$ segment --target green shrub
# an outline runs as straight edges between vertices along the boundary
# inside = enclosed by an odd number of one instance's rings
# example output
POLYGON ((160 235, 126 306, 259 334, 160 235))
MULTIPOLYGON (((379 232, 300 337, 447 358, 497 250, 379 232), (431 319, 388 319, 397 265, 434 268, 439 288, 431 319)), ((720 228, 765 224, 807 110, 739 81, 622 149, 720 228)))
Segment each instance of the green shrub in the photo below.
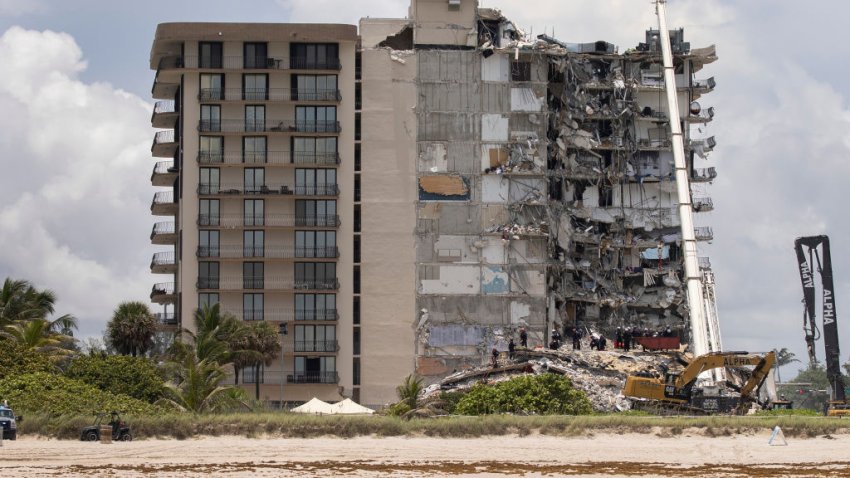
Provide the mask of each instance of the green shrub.
POLYGON ((552 415, 552 414, 579 415, 589 414, 593 411, 591 405, 584 392, 573 388, 570 378, 554 374, 530 375, 517 377, 510 380, 492 385, 477 384, 456 404, 455 413, 466 415, 480 415, 498 413, 529 414, 552 415))
POLYGON ((403 402, 399 402, 392 405, 386 409, 383 413, 390 416, 401 416, 412 410, 409 404, 403 402))
POLYGON ((457 405, 462 398, 465 394, 460 391, 445 391, 441 392, 439 398, 444 403, 443 410, 448 414, 455 414, 457 405))
POLYGON ((13 341, 0 339, 0 379, 38 372, 54 372, 57 370, 46 355, 38 352, 31 348, 29 349, 13 341))
POLYGON ((804 408, 802 409, 791 409, 761 410, 755 413, 756 416, 820 416, 823 414, 811 409, 804 408))
POLYGON ((0 397, 9 400, 18 413, 38 413, 52 416, 63 415, 89 415, 99 412, 119 411, 123 413, 140 414, 156 413, 158 408, 148 403, 125 396, 102 391, 91 385, 61 376, 42 372, 11 377, 0 380, 0 397))
POLYGON ((107 392, 125 395, 140 400, 151 403, 161 397, 164 384, 164 380, 153 361, 147 358, 116 355, 107 355, 96 354, 81 356, 73 359, 65 374, 69 378, 79 380, 107 392))

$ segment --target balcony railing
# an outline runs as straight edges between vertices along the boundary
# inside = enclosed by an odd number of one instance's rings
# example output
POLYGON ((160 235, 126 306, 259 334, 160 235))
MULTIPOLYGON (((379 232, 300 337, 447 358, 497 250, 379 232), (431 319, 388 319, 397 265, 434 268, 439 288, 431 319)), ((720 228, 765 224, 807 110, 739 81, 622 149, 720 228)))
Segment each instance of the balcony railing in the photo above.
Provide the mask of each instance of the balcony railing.
POLYGON ((700 269, 711 269, 710 257, 698 257, 698 264, 700 269))
POLYGON ((716 86, 716 82, 714 77, 709 77, 711 78, 700 80, 693 80, 693 87, 698 89, 707 90, 713 90, 716 86))
POLYGON ((327 227, 334 228, 340 226, 340 220, 338 215, 329 215, 301 216, 293 214, 280 214, 252 215, 244 216, 240 214, 231 214, 217 215, 199 214, 197 223, 201 226, 217 226, 230 228, 246 226, 255 227, 327 227))
POLYGON ((339 251, 338 247, 306 247, 284 246, 247 247, 243 246, 199 246, 196 252, 198 257, 241 258, 268 258, 272 259, 315 258, 339 258, 339 251))
POLYGON ((325 384, 336 384, 339 380, 338 373, 334 371, 333 372, 328 371, 324 372, 297 372, 287 375, 287 383, 302 383, 325 384))
POLYGON ((336 121, 312 121, 290 120, 254 120, 232 119, 224 119, 220 120, 200 120, 198 126, 198 132, 244 133, 267 132, 325 133, 339 133, 341 129, 340 123, 336 121))
POLYGON ((338 153, 314 153, 282 151, 269 151, 267 152, 238 153, 200 152, 197 157, 197 161, 202 164, 283 164, 334 166, 340 164, 340 158, 338 153))
POLYGON ((178 325, 179 322, 178 317, 175 313, 155 313, 154 316, 157 322, 161 324, 168 325, 178 325))
POLYGON ((153 170, 152 174, 163 174, 176 173, 177 171, 174 165, 174 161, 160 161, 155 164, 153 170))
POLYGON ((235 290, 254 289, 295 290, 337 290, 340 282, 336 279, 319 280, 270 278, 264 277, 199 277, 196 284, 199 289, 235 290))
POLYGON ((163 100, 155 103, 153 113, 157 114, 176 113, 175 104, 175 100, 163 100))
POLYGON ((332 353, 339 350, 338 341, 334 340, 326 340, 324 341, 295 341, 293 348, 294 352, 301 353, 317 352, 322 353, 332 353))
POLYGON ((696 212, 706 212, 710 211, 714 209, 713 200, 709 197, 702 197, 700 198, 693 198, 692 202, 693 206, 693 210, 696 212))
POLYGON ((320 61, 305 57, 294 57, 290 59, 290 69, 308 69, 331 70, 341 70, 341 65, 339 59, 331 58, 320 61))
POLYGON ((691 148, 697 150, 701 150, 705 152, 712 151, 716 145, 716 141, 714 136, 703 139, 697 140, 691 140, 691 148))
POLYGON ((294 311, 290 308, 286 309, 266 308, 262 310, 248 309, 240 309, 226 310, 226 312, 242 320, 251 321, 277 321, 281 322, 300 321, 335 321, 339 319, 338 313, 336 309, 294 311))
POLYGON ((710 181, 716 178, 717 176, 716 168, 712 167, 707 168, 697 168, 693 170, 692 176, 692 180, 696 182, 703 182, 710 181))
POLYGON ((297 57, 289 59, 280 57, 257 57, 231 56, 215 57, 181 56, 163 57, 159 62, 158 69, 177 69, 181 68, 198 69, 271 69, 283 70, 290 69, 308 69, 341 70, 341 65, 339 59, 329 59, 320 62, 312 59, 297 57))
POLYGON ((165 131, 160 131, 156 133, 154 139, 154 143, 153 141, 154 146, 162 144, 171 143, 175 143, 175 137, 174 130, 163 130, 165 131))
POLYGON ((704 241, 708 241, 713 240, 713 230, 709 227, 696 227, 694 230, 696 240, 704 241))
POLYGON ((198 186, 198 195, 271 195, 273 194, 311 196, 335 196, 339 195, 339 187, 335 184, 295 185, 293 189, 286 185, 277 186, 261 185, 251 185, 247 186, 240 184, 202 184, 198 186))
POLYGON ((175 286, 174 282, 170 282, 166 283, 159 283, 155 284, 152 288, 151 296, 166 295, 173 295, 175 292, 175 286))
POLYGON ((175 260, 175 256, 174 252, 158 252, 153 255, 151 263, 151 267, 159 265, 172 265, 176 264, 175 260))
POLYGON ((153 225, 151 236, 152 239, 155 235, 166 234, 175 234, 175 222, 159 222, 153 225))
POLYGON ((200 90, 197 97, 201 101, 294 101, 317 102, 341 102, 341 94, 339 89, 324 89, 260 88, 249 89, 233 88, 210 88, 200 90))

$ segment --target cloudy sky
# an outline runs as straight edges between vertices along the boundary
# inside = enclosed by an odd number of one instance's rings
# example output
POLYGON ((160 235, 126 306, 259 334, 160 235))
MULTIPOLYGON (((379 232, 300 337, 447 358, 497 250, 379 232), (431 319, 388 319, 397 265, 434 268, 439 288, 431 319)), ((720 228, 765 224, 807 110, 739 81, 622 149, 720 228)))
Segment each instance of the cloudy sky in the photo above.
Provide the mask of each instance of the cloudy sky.
MULTIPOLYGON (((0 0, 0 175, 0 277, 25 278, 59 293, 59 312, 79 316, 82 336, 99 336, 115 305, 124 299, 146 300, 155 277, 148 270, 151 253, 149 203, 154 191, 148 180, 155 160, 150 156, 153 71, 148 71, 148 54, 157 23, 179 21, 309 22, 356 23, 360 17, 403 17, 409 0, 233 0, 120 2, 113 0, 0 0)), ((716 43, 720 59, 698 76, 715 76, 719 87, 700 101, 716 108, 715 121, 697 135, 716 135, 719 146, 700 167, 716 166, 720 176, 707 191, 717 208, 699 221, 714 228, 715 240, 706 249, 716 272, 723 341, 727 349, 762 350, 787 346, 804 360, 801 291, 792 245, 796 236, 828 233, 832 240, 840 328, 847 358, 850 347, 850 250, 844 246, 850 231, 842 191, 850 178, 850 112, 845 99, 850 93, 846 62, 850 48, 841 32, 850 6, 837 0, 806 2, 786 0, 669 0, 669 25, 686 29, 686 39, 695 47, 716 43)), ((482 0, 482 6, 497 7, 533 35, 546 32, 568 42, 607 40, 625 49, 642 40, 645 29, 657 23, 649 0, 482 0)))

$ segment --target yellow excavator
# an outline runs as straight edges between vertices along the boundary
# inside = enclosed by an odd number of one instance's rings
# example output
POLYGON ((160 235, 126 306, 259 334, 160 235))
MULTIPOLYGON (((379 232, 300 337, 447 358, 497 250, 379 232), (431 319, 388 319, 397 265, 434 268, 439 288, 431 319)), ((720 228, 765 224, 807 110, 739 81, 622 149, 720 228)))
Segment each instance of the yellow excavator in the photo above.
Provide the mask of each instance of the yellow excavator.
POLYGON ((749 378, 740 389, 740 398, 735 408, 742 411, 746 405, 756 399, 752 396, 766 379, 775 363, 776 357, 774 351, 763 354, 752 354, 745 352, 718 352, 700 356, 690 361, 680 373, 666 372, 664 379, 642 376, 628 376, 623 391, 623 395, 631 398, 642 399, 661 406, 667 405, 705 411, 718 411, 717 406, 705 406, 705 399, 698 403, 695 399, 704 396, 696 386, 698 376, 708 370, 719 368, 739 369, 750 366, 754 367, 749 378))

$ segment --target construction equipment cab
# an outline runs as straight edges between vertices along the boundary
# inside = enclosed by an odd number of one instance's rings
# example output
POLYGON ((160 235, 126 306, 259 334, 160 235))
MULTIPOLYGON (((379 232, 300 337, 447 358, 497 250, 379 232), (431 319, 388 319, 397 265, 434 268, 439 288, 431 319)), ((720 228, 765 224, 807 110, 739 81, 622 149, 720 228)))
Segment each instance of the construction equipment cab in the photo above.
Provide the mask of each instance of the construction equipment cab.
POLYGON ((749 379, 740 390, 741 397, 749 397, 764 381, 775 362, 775 352, 769 352, 763 355, 744 352, 718 352, 700 356, 690 361, 681 373, 667 373, 663 380, 656 378, 636 376, 628 376, 623 391, 623 395, 633 398, 658 401, 676 405, 690 405, 694 396, 693 389, 700 374, 708 370, 727 367, 732 368, 738 368, 746 366, 755 366, 749 379))

